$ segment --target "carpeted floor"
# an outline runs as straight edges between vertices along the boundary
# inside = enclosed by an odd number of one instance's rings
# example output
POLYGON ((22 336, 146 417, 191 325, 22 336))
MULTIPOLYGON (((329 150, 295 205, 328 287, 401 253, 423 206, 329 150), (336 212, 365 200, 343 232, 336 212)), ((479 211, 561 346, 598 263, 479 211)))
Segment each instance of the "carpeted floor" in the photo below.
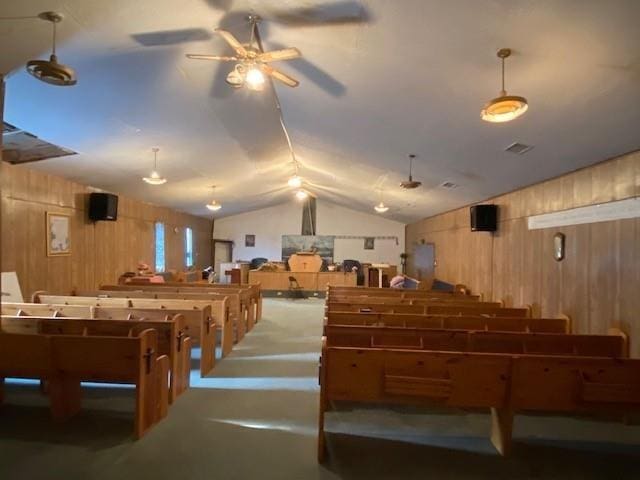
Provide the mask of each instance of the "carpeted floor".
POLYGON ((51 423, 46 402, 33 383, 7 382, 5 404, 0 410, 0 479, 182 479, 428 479, 640 479, 640 427, 595 420, 517 415, 515 431, 516 440, 513 455, 506 459, 496 455, 488 439, 489 415, 443 412, 416 412, 362 409, 328 414, 330 460, 324 467, 316 464, 316 434, 318 394, 317 373, 323 306, 322 300, 292 300, 265 299, 263 320, 206 379, 192 373, 192 387, 171 408, 168 417, 138 442, 131 441, 133 400, 132 388, 86 387, 82 414, 61 426, 51 423))

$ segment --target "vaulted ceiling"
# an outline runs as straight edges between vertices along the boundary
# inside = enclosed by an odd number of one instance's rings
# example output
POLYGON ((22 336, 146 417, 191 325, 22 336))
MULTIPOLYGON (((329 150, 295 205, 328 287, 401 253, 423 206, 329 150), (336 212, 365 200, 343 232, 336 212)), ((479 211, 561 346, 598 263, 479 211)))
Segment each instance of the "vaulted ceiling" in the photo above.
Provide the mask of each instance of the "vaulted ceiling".
POLYGON ((77 151, 78 155, 32 163, 33 167, 101 188, 201 215, 210 215, 203 205, 214 197, 224 205, 217 217, 287 201, 292 194, 285 181, 294 172, 271 93, 233 90, 223 80, 232 65, 186 59, 184 53, 232 53, 212 30, 222 25, 241 38, 248 38, 249 28, 243 18, 250 10, 265 18, 260 26, 266 49, 296 45, 304 58, 276 65, 302 81, 298 89, 275 85, 308 189, 319 198, 371 213, 382 187, 389 218, 408 222, 543 180, 640 147, 640 3, 636 0, 456 0, 363 0, 359 1, 211 0, 25 0, 0 3, 0 17, 29 16, 52 9, 66 16, 59 29, 58 59, 76 69, 79 84, 63 88, 40 83, 23 71, 26 61, 50 53, 50 27, 35 19, 0 20, 0 72, 8 73, 5 120, 46 140, 77 151), (496 49, 509 46, 515 52, 507 62, 507 91, 527 97, 531 107, 525 116, 507 124, 489 124, 479 119, 481 105, 498 94, 500 77, 496 49), (170 181, 156 188, 140 181, 151 170, 153 146, 160 146, 159 169, 170 181), (413 176, 424 184, 412 192, 399 189, 399 182, 408 176, 408 153, 417 153, 413 176), (530 152, 518 156, 503 150, 515 141, 535 146, 530 152), (445 180, 459 185, 450 191, 440 186, 445 180))

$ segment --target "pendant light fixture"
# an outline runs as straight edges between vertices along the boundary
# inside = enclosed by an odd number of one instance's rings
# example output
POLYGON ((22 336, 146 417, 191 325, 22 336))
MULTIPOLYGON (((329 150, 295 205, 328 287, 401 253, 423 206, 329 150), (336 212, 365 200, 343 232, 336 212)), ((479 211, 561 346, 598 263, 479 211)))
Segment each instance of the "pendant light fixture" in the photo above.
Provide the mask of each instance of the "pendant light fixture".
POLYGON ((52 23, 53 29, 53 34, 52 51, 49 60, 31 60, 26 65, 27 72, 39 80, 52 85, 61 86, 71 86, 77 83, 75 71, 71 68, 58 62, 56 54, 56 25, 63 20, 62 15, 56 12, 44 12, 37 15, 40 19, 52 23))
POLYGON ((383 192, 381 188, 380 191, 380 203, 373 207, 377 213, 384 213, 388 211, 389 207, 383 204, 383 192))
POLYGON ((299 190, 297 190, 295 195, 298 200, 305 200, 308 196, 308 194, 305 190, 301 189, 299 190))
POLYGON ((167 182, 167 179, 163 177, 158 173, 157 168, 157 154, 160 148, 153 148, 152 150, 154 154, 154 168, 149 177, 143 177, 143 181, 151 185, 161 185, 167 182))
MULTIPOLYGON (((222 207, 222 205, 214 199, 210 202, 211 203, 206 204, 207 209, 214 212, 220 210, 222 207)), ((214 184, 211 188, 213 189, 211 190, 215 190, 216 186, 214 184)))
POLYGON ((205 206, 211 211, 217 211, 221 209, 222 207, 222 205, 215 200, 213 200, 205 206))
POLYGON ((505 88, 505 59, 511 55, 511 50, 508 48, 504 48, 497 51, 497 56, 501 59, 502 67, 502 88, 498 97, 493 99, 486 104, 481 112, 481 118, 487 122, 498 123, 508 122, 517 118, 525 113, 528 108, 527 100, 523 97, 519 96, 507 95, 505 88))

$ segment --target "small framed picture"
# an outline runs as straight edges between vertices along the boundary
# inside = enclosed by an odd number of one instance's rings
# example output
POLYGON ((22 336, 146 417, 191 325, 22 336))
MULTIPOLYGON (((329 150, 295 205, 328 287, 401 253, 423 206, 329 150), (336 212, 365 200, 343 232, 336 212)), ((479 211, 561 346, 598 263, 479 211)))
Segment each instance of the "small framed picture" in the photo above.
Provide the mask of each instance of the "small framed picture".
POLYGON ((255 247, 255 235, 251 234, 247 234, 246 236, 245 234, 245 247, 255 247))
POLYGON ((373 237, 365 237, 364 242, 364 249, 367 250, 373 250, 374 248, 374 244, 375 238, 373 237))
POLYGON ((61 213, 46 212, 46 228, 47 256, 60 256, 71 255, 71 241, 70 234, 71 216, 67 214, 61 213))

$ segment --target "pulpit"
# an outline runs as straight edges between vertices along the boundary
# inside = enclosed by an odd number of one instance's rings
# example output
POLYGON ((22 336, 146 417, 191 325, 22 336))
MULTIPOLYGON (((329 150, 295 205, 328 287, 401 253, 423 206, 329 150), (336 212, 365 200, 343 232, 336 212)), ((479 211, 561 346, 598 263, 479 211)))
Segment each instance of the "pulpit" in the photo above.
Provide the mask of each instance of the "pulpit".
POLYGON ((320 272, 322 265, 322 258, 317 253, 308 253, 300 252, 290 256, 288 263, 291 272, 320 272))

